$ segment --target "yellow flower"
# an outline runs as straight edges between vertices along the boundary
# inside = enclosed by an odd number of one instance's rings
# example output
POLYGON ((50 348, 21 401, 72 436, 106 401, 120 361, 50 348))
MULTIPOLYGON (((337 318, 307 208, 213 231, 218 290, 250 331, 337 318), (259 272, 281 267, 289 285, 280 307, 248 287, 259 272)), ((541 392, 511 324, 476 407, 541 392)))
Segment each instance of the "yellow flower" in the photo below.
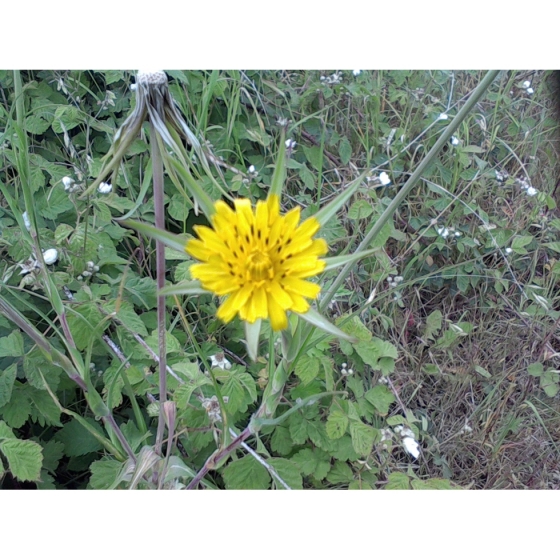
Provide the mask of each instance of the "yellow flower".
POLYGON ((186 245, 186 252, 201 262, 190 267, 192 278, 199 280, 203 288, 221 296, 228 296, 218 309, 217 316, 225 322, 230 322, 237 313, 242 320, 253 323, 258 319, 270 318, 272 328, 277 331, 287 328, 287 311, 306 313, 310 306, 306 298, 315 299, 319 294, 320 286, 303 279, 316 275, 324 270, 326 263, 318 257, 327 254, 327 245, 324 239, 312 239, 320 227, 318 220, 312 217, 300 224, 300 208, 296 207, 284 215, 280 215, 279 198, 273 194, 265 201, 259 201, 254 210, 249 199, 238 199, 234 201, 235 211, 222 201, 215 202, 215 212, 211 217, 212 227, 194 226, 199 239, 190 240, 186 245))

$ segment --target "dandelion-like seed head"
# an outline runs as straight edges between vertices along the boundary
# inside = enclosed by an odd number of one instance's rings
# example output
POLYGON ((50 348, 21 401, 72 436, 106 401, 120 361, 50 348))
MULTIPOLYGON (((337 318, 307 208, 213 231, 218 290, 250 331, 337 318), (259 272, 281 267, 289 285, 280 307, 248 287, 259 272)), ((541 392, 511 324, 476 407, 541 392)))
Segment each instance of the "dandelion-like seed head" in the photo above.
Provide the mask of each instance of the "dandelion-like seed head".
POLYGON ((159 70, 157 71, 138 71, 137 78, 137 83, 139 84, 148 86, 153 85, 163 85, 167 83, 167 76, 164 71, 159 70))
POLYGON ((186 246, 186 252, 199 261, 190 268, 192 277, 200 281, 203 288, 226 298, 217 311, 217 316, 225 322, 230 322, 237 314, 242 320, 252 323, 259 319, 270 318, 272 328, 277 331, 285 329, 288 325, 286 312, 306 313, 310 306, 307 300, 317 298, 321 286, 304 279, 317 275, 324 270, 326 263, 319 258, 327 253, 327 245, 324 239, 313 239, 320 226, 318 220, 312 217, 300 224, 300 208, 296 207, 284 215, 280 214, 279 198, 272 194, 266 201, 259 201, 254 209, 248 199, 238 199, 234 201, 234 210, 222 201, 217 201, 212 219, 212 228, 204 226, 194 226, 198 239, 191 239, 186 246))

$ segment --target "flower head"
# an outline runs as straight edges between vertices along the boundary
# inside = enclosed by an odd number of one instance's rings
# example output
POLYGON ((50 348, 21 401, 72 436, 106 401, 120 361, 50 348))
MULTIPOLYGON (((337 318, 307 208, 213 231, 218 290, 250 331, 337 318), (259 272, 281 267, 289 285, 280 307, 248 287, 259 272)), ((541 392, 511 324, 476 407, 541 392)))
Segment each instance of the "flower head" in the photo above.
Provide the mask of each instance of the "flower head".
POLYGON ((43 257, 45 264, 50 265, 55 263, 58 259, 58 251, 54 248, 50 248, 43 252, 43 257))
POLYGON ((270 318, 272 328, 277 331, 287 328, 287 311, 306 313, 310 306, 306 298, 316 299, 321 287, 304 279, 324 271, 326 263, 318 257, 327 253, 327 245, 324 239, 312 239, 321 226, 316 218, 309 218, 300 224, 300 208, 296 207, 284 215, 280 215, 279 198, 273 194, 265 201, 258 201, 255 209, 247 198, 234 200, 235 209, 230 208, 224 201, 217 201, 212 219, 212 228, 204 226, 194 226, 198 239, 190 240, 186 246, 186 252, 201 262, 191 266, 191 276, 201 282, 202 287, 220 296, 228 296, 217 311, 217 316, 225 322, 229 322, 238 314, 242 320, 252 323, 259 319, 270 318))

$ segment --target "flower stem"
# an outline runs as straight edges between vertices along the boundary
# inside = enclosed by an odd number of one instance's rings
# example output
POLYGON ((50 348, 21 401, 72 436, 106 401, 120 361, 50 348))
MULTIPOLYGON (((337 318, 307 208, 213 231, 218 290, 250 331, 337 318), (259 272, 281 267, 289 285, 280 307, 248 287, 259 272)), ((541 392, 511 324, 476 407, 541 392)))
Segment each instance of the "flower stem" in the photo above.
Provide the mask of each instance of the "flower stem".
MULTIPOLYGON (((158 295, 157 302, 158 343, 159 355, 159 397, 160 405, 155 447, 155 452, 161 456, 165 428, 164 403, 167 398, 166 367, 166 321, 165 296, 158 295)), ((154 125, 150 122, 151 155, 153 174, 153 188, 155 219, 155 226, 160 229, 165 229, 163 162, 154 125)), ((158 293, 165 285, 165 263, 164 244, 156 239, 156 276, 158 293)))

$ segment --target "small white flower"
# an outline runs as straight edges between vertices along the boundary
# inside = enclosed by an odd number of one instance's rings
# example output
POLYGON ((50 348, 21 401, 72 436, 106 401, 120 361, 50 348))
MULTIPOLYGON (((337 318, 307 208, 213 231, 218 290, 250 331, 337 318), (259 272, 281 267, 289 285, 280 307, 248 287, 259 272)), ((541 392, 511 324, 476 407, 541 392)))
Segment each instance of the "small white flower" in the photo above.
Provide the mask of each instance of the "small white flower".
POLYGON ((436 230, 439 235, 445 239, 446 238, 449 236, 449 232, 448 228, 444 227, 438 227, 437 230, 436 230))
POLYGON ((64 177, 63 176, 62 181, 64 185, 64 190, 67 191, 71 190, 75 182, 72 178, 68 177, 64 177))
POLYGON ((138 86, 135 83, 130 85, 130 90, 132 91, 136 91, 138 86))
POLYGON ((395 276, 394 278, 394 282, 398 284, 399 283, 400 283, 405 279, 401 276, 395 276))
POLYGON ((505 249, 505 253, 507 254, 511 254, 513 252, 512 248, 508 247, 505 249))
POLYGON ((341 365, 342 368, 346 368, 347 367, 347 363, 345 362, 344 361, 341 365))
POLYGON ((381 436, 381 442, 385 441, 389 441, 392 440, 393 433, 391 429, 389 428, 383 428, 380 430, 381 436))
POLYGON ((459 139, 454 136, 452 136, 451 139, 451 144, 455 146, 459 145, 460 142, 459 139))
POLYGON ((460 237, 462 235, 461 232, 457 232, 457 231, 454 233, 455 237, 460 237))
POLYGON ((229 370, 232 366, 230 362, 225 357, 223 353, 219 352, 218 354, 210 356, 211 364, 211 368, 219 368, 223 370, 229 370))
POLYGON ((502 182, 504 181, 504 175, 500 172, 496 170, 495 172, 495 176, 497 181, 502 182))
POLYGON ((385 186, 389 185, 391 182, 391 181, 387 173, 386 172, 382 172, 379 176, 379 179, 382 185, 385 186))
POLYGON ((388 385, 388 381, 389 381, 387 377, 385 376, 381 376, 378 381, 378 384, 381 384, 388 385))
POLYGON ((361 72, 361 70, 353 70, 353 74, 354 76, 358 76, 361 72))
POLYGON ((27 212, 26 210, 22 215, 22 216, 26 229, 29 231, 31 227, 31 223, 27 212))
POLYGON ((449 117, 446 113, 442 113, 438 116, 438 120, 448 120, 449 118, 449 117))
POLYGON ((111 192, 112 190, 112 186, 110 183, 102 182, 98 187, 98 189, 97 189, 100 194, 107 194, 111 192))
POLYGON ((248 173, 252 174, 255 173, 255 169, 254 165, 251 165, 248 169, 248 173))
POLYGON ((529 88, 530 88, 531 84, 532 83, 528 80, 527 80, 523 82, 522 87, 526 89, 529 88))
POLYGON ((534 93, 534 92, 533 88, 530 87, 526 89, 526 92, 530 95, 534 93))
POLYGON ((52 248, 43 252, 43 257, 45 264, 50 265, 55 263, 58 259, 58 252, 56 249, 52 248))
POLYGON ((420 453, 419 446, 415 439, 411 437, 404 437, 402 442, 404 447, 406 451, 416 459, 419 457, 420 453))
POLYGON ((533 197, 531 196, 535 196, 538 192, 538 190, 531 186, 527 188, 527 195, 533 197))
POLYGON ((289 122, 287 118, 281 117, 276 121, 277 126, 283 127, 287 126, 289 122))
POLYGON ((286 147, 288 150, 292 150, 295 148, 296 144, 296 142, 292 139, 287 139, 285 142, 286 147))

